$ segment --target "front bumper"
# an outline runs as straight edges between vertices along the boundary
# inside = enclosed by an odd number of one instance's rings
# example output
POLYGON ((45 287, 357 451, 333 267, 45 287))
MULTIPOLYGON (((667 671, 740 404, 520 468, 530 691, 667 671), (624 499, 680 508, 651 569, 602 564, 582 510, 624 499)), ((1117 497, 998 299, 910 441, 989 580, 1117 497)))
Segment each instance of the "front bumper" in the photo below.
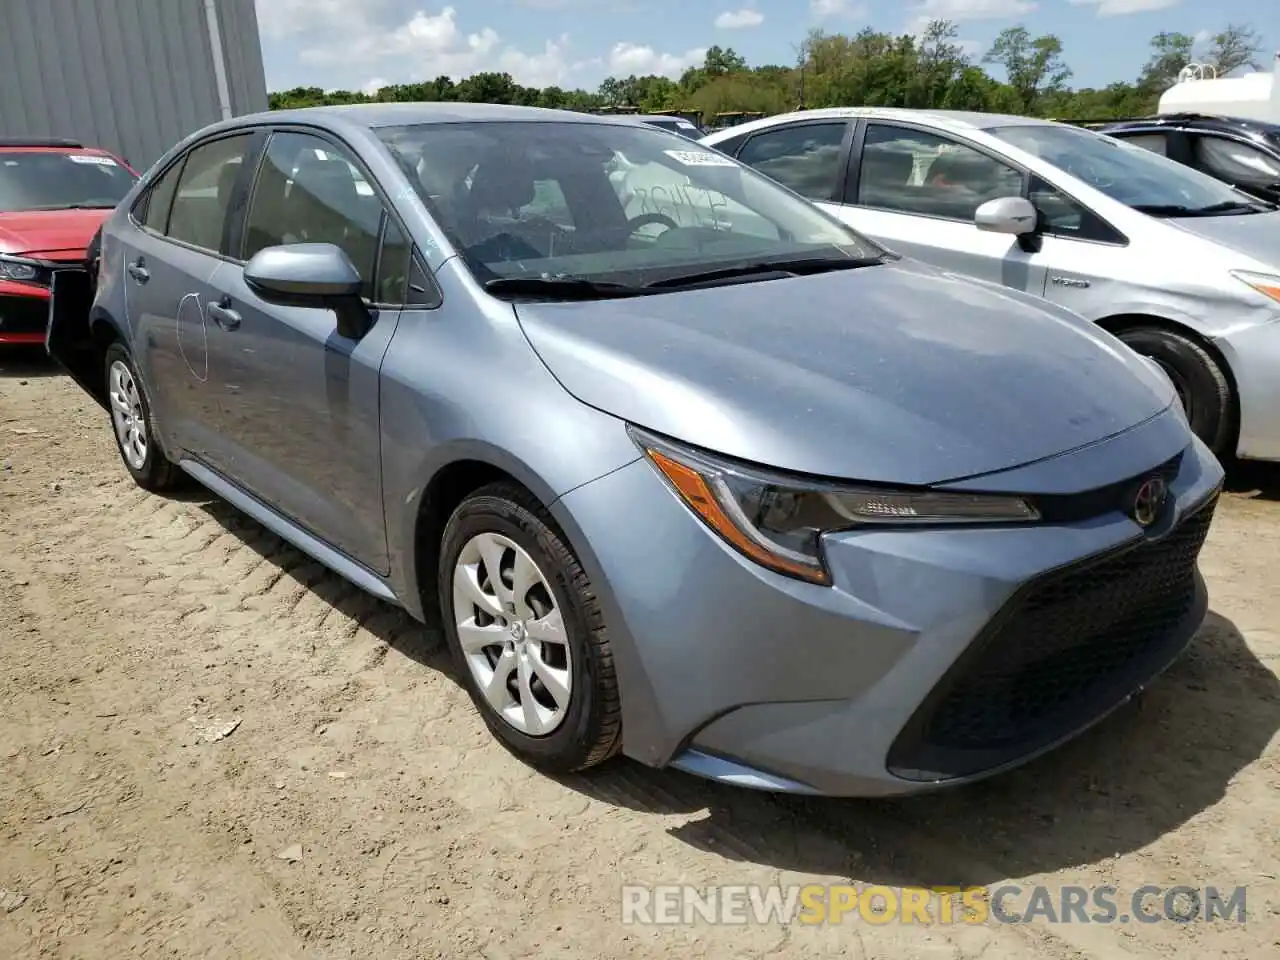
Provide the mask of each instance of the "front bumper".
POLYGON ((1239 402, 1240 427, 1236 453, 1240 458, 1280 461, 1280 317, 1270 321, 1228 334, 1214 341, 1225 356, 1234 378, 1239 402))
POLYGON ((0 281, 0 345, 44 344, 49 312, 50 292, 47 287, 24 282, 0 281))
MULTIPOLYGON (((773 790, 863 796, 911 793, 975 779, 1026 761, 1098 721, 1176 658, 1203 620, 1207 599, 1195 563, 1222 477, 1222 467, 1198 441, 1190 441, 1170 473, 1171 502, 1161 521, 1145 533, 1120 510, 1023 527, 848 532, 826 538, 834 586, 822 587, 778 576, 744 559, 707 531, 663 484, 649 464, 642 460, 569 493, 552 507, 598 587, 622 688, 624 752, 649 766, 672 766, 727 782, 773 790)), ((1043 464, 1045 484, 1054 486, 1072 465, 1069 455, 1043 464)), ((1166 448, 1147 463, 1163 463, 1173 451, 1166 448)))

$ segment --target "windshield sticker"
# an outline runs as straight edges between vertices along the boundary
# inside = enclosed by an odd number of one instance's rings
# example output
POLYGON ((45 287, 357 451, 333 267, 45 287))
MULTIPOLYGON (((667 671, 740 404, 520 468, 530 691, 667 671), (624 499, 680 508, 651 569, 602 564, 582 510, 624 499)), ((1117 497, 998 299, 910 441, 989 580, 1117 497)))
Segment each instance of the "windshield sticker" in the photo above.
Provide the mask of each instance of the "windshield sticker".
POLYGON ((118 166, 112 158, 98 155, 68 155, 70 160, 77 163, 86 164, 91 164, 103 166, 118 166))
POLYGON ((730 167, 736 166, 735 161, 718 153, 707 151, 673 150, 666 150, 664 153, 683 165, 692 167, 705 166, 730 167))

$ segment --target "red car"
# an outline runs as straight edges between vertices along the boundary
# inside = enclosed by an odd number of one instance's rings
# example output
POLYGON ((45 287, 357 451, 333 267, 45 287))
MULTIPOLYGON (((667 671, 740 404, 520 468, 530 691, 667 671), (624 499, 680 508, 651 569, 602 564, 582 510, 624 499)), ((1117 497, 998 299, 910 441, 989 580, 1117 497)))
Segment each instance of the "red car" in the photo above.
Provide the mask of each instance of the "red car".
POLYGON ((102 149, 87 148, 71 140, 0 139, 0 345, 44 343, 53 270, 63 267, 84 265, 90 244, 104 219, 132 187, 138 176, 124 161, 102 149))

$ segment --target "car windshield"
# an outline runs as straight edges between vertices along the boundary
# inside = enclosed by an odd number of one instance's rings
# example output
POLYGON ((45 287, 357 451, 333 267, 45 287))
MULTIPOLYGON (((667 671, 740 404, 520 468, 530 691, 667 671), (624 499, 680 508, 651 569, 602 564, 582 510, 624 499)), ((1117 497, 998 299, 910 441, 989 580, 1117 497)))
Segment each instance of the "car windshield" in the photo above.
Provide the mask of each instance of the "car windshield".
POLYGON ((112 158, 96 154, 25 150, 0 152, 0 212, 86 208, 113 208, 123 199, 135 182, 136 176, 112 158))
POLYGON ((640 285, 741 264, 804 258, 856 263, 883 256, 885 251, 798 197, 724 155, 656 127, 616 123, 515 121, 418 125, 377 130, 471 270, 482 281, 517 278, 640 285))
POLYGON ((1194 214, 1204 211, 1238 212, 1250 199, 1226 184, 1191 168, 1161 156, 1143 147, 1074 127, 1051 125, 1013 125, 988 128, 988 133, 1020 149, 1043 159, 1114 199, 1134 208, 1174 215, 1181 213, 1194 214))

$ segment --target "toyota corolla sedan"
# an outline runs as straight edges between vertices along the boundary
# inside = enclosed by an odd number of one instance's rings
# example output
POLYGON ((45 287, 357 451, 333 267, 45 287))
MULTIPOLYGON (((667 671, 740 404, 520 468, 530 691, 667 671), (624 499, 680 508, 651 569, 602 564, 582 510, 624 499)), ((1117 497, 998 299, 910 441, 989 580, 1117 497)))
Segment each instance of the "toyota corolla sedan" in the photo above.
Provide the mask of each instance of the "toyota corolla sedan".
POLYGON ((855 229, 905 256, 1049 299, 1095 322, 1162 366, 1174 382, 1193 428, 1218 456, 1280 461, 1280 209, 1150 150, 1084 129, 1021 116, 863 107, 805 111, 777 116, 709 135, 702 140, 814 200, 855 229))
POLYGON ((161 493, 190 476, 353 583, 422 619, 440 617, 464 685, 494 736, 544 771, 581 771, 621 752, 643 763, 761 789, 845 795, 905 794, 982 777, 1039 755, 1102 718, 1175 660, 1203 620, 1208 599, 1197 565, 1224 473, 1189 427, 1170 382, 1158 368, 1080 316, 1032 297, 890 255, 837 220, 734 160, 665 131, 588 115, 489 105, 386 104, 276 112, 224 121, 191 136, 155 165, 104 226, 98 280, 59 274, 48 347, 107 411, 124 467, 143 488, 161 493))

